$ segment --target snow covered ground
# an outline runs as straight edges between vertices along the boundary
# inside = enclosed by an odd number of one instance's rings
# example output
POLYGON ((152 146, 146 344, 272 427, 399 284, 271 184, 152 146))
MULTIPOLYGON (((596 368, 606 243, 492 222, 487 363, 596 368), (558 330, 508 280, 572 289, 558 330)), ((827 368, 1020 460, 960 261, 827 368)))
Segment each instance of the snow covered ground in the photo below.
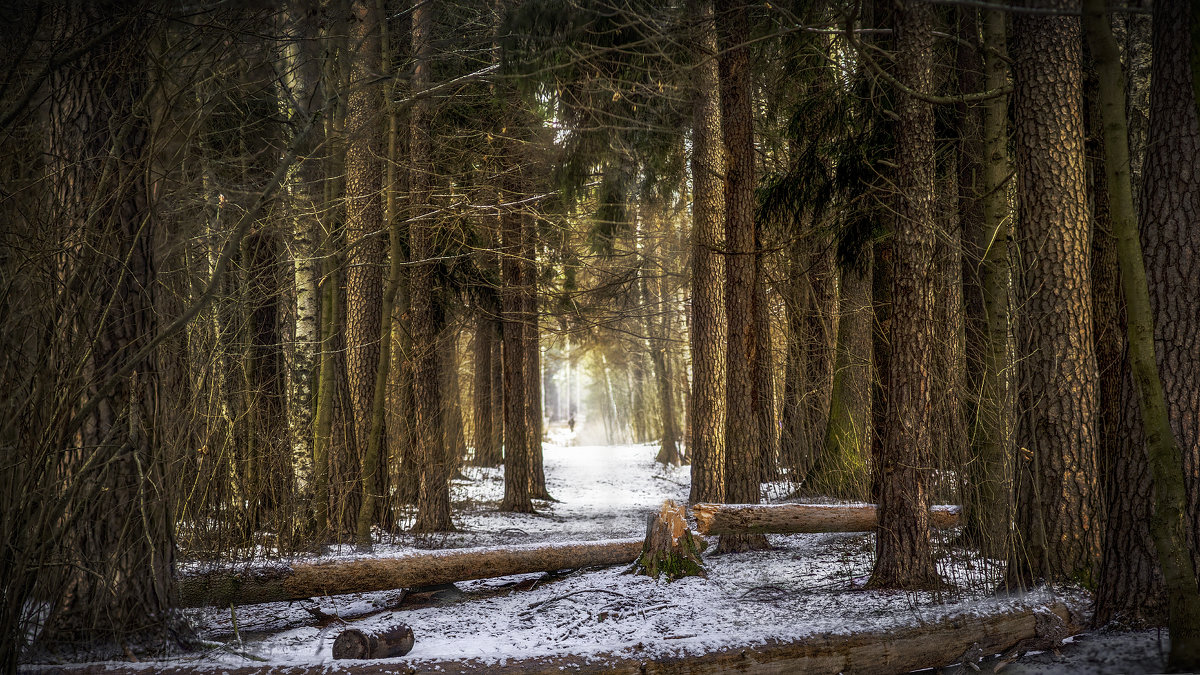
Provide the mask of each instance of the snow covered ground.
MULTIPOLYGON (((864 591, 861 587, 871 569, 873 545, 868 533, 771 536, 772 551, 705 557, 709 578, 687 578, 671 584, 625 573, 619 568, 577 571, 560 576, 536 574, 467 582, 433 596, 418 596, 416 604, 400 604, 401 591, 355 594, 307 601, 239 607, 236 612, 237 632, 229 609, 193 610, 192 618, 201 636, 213 646, 202 654, 172 661, 172 665, 221 669, 258 664, 307 665, 329 664, 333 639, 344 626, 343 617, 359 628, 378 628, 404 622, 413 628, 417 641, 409 655, 391 662, 413 665, 469 658, 474 666, 502 663, 509 659, 574 655, 585 659, 621 654, 646 658, 689 655, 791 640, 824 633, 842 634, 919 625, 958 615, 986 615, 1017 606, 1035 606, 1054 599, 1045 591, 1020 598, 994 598, 987 593, 995 567, 940 545, 942 574, 956 586, 939 594, 864 591)), ((653 462, 656 446, 574 446, 563 430, 544 448, 548 490, 559 502, 538 502, 538 515, 499 514, 496 509, 504 491, 501 471, 466 468, 467 481, 455 481, 452 493, 460 532, 430 537, 400 535, 377 547, 375 556, 429 548, 641 537, 648 515, 666 499, 687 502, 688 468, 664 468, 653 462)), ((352 556, 345 548, 324 557, 352 556)))

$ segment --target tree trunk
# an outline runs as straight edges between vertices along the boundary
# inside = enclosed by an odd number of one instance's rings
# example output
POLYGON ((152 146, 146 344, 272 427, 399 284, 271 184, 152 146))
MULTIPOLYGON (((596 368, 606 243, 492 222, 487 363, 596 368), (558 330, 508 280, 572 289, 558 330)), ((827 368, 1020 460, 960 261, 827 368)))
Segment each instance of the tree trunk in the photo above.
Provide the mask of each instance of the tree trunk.
POLYGON ((648 518, 646 537, 640 554, 634 564, 633 571, 656 579, 665 574, 669 582, 688 576, 707 577, 701 558, 701 548, 688 528, 684 507, 668 499, 657 514, 651 514, 648 518))
MULTIPOLYGON (((45 590, 54 596, 37 643, 59 655, 75 652, 109 657, 120 653, 117 643, 134 652, 158 651, 187 641, 189 630, 175 609, 173 520, 162 452, 154 442, 154 397, 157 375, 152 357, 139 362, 127 376, 120 373, 155 334, 152 292, 158 282, 151 247, 156 219, 150 211, 145 175, 149 132, 146 115, 148 15, 134 16, 122 31, 101 33, 125 8, 118 3, 84 4, 65 14, 54 38, 85 42, 97 39, 82 57, 65 63, 51 76, 46 121, 48 145, 46 175, 62 231, 54 233, 75 250, 62 256, 61 273, 95 281, 91 288, 68 284, 62 290, 71 302, 85 303, 93 296, 105 303, 80 317, 74 329, 93 337, 88 353, 62 355, 82 362, 72 366, 85 375, 80 412, 90 406, 78 433, 68 437, 58 453, 60 480, 50 493, 66 501, 55 547, 61 582, 45 590)), ((43 584, 54 571, 38 570, 43 584)))
MULTIPOLYGON (((1092 339, 1091 293, 1088 281, 1089 235, 1083 156, 1081 49, 1080 21, 1074 16, 1013 15, 1017 169, 1020 193, 1017 238, 1022 252, 1021 315, 1018 348, 1021 417, 1017 425, 1016 530, 1010 552, 1007 577, 1010 584, 1023 585, 1038 580, 1095 583, 1095 564, 1099 556, 1098 493, 1095 426, 1097 372, 1092 339)), ((1046 6, 1057 9, 1077 9, 1080 5, 1070 0, 1054 0, 1046 6)))
MULTIPOLYGON (((317 367, 317 350, 320 343, 319 309, 321 298, 319 287, 321 227, 317 213, 321 203, 321 163, 313 156, 322 140, 314 128, 299 146, 298 154, 305 159, 298 163, 291 191, 292 229, 290 246, 295 293, 295 312, 292 357, 288 377, 287 406, 292 475, 296 507, 293 529, 297 533, 312 532, 314 421, 313 384, 317 367)), ((295 123, 319 112, 308 102, 319 101, 320 64, 318 50, 313 45, 316 30, 296 2, 288 10, 289 21, 299 34, 310 40, 293 40, 285 46, 288 113, 295 123)))
POLYGON ((380 335, 383 282, 384 242, 378 233, 383 229, 382 174, 381 120, 383 103, 379 86, 364 84, 380 72, 379 18, 373 0, 354 0, 350 21, 352 57, 346 128, 346 230, 347 238, 346 283, 346 357, 354 441, 354 460, 345 463, 358 469, 357 481, 342 487, 353 495, 348 501, 341 528, 354 531, 361 502, 362 464, 368 449, 376 378, 380 361, 380 335))
POLYGON ((1099 380, 1098 459, 1106 510, 1105 530, 1092 625, 1099 627, 1113 622, 1126 627, 1160 626, 1166 624, 1166 605, 1153 540, 1148 527, 1152 512, 1152 484, 1142 440, 1143 434, 1127 353, 1125 305, 1122 295, 1105 164, 1105 150, 1095 67, 1089 62, 1084 87, 1089 185, 1092 202, 1092 243, 1093 337, 1096 348, 1099 380))
POLYGON ((384 558, 370 558, 254 568, 231 571, 224 570, 184 576, 178 580, 181 604, 186 607, 243 605, 285 601, 344 594, 417 587, 519 574, 632 563, 642 550, 643 539, 621 539, 607 541, 575 542, 494 548, 459 549, 384 558))
MULTIPOLYGON (((418 475, 417 517, 412 531, 424 533, 454 530, 450 510, 449 479, 452 468, 449 464, 444 431, 444 393, 441 383, 442 375, 438 351, 443 347, 440 338, 444 324, 443 311, 435 294, 438 264, 435 259, 436 221, 430 202, 432 162, 431 128, 432 98, 421 96, 410 108, 410 151, 411 155, 410 192, 413 219, 409 231, 410 250, 413 262, 410 280, 411 323, 414 349, 413 361, 418 475)), ((411 80, 413 93, 418 96, 430 86, 433 50, 432 37, 434 5, 419 2, 412 9, 412 51, 415 57, 411 80)))
MULTIPOLYGON (((725 153, 727 160, 724 189, 726 254, 725 305, 728 322, 726 411, 725 500, 741 503, 758 503, 760 499, 760 427, 753 407, 758 353, 754 307, 758 276, 754 217, 755 205, 755 181, 752 92, 749 68, 749 49, 743 42, 749 33, 746 1, 731 2, 716 16, 721 117, 725 153)), ((718 552, 733 552, 768 548, 768 543, 763 535, 721 537, 718 552)))
POLYGON ((871 277, 873 265, 872 249, 867 248, 862 263, 842 268, 841 274, 836 362, 823 450, 806 480, 820 493, 838 497, 860 499, 867 498, 869 476, 869 456, 871 444, 871 396, 873 377, 871 346, 872 313, 871 308, 871 277))
POLYGON ((1200 40, 1188 41, 1179 26, 1200 25, 1200 10, 1183 2, 1167 0, 1155 9, 1150 124, 1141 203, 1141 242, 1146 260, 1157 357, 1172 429, 1181 450, 1187 491, 1186 509, 1193 566, 1200 570, 1200 344, 1195 336, 1200 335, 1200 281, 1195 272, 1200 263, 1200 230, 1196 228, 1195 214, 1200 213, 1200 124, 1197 117, 1196 100, 1187 98, 1189 79, 1200 60, 1200 40))
MULTIPOLYGON (((1191 378, 1179 386, 1180 375, 1200 375, 1200 359, 1195 348, 1173 351, 1182 324, 1195 319, 1196 304, 1188 304, 1186 312, 1180 312, 1179 296, 1200 300, 1200 292, 1190 294, 1178 285, 1185 270, 1176 257, 1181 250, 1190 254, 1200 249, 1187 244, 1200 238, 1192 235, 1195 223, 1179 218, 1171 228, 1172 217, 1188 207, 1177 203, 1160 212, 1164 201, 1188 194, 1188 184, 1170 183, 1170 194, 1160 194, 1161 181, 1182 173, 1175 162, 1184 156, 1161 157, 1156 147, 1147 159, 1144 206, 1148 216, 1143 234, 1161 267, 1156 280, 1157 308, 1153 306, 1132 199, 1123 76, 1119 56, 1104 2, 1084 0, 1084 22, 1095 59, 1104 136, 1106 172, 1123 295, 1126 301, 1128 346, 1153 485, 1154 508, 1149 523, 1157 551, 1167 600, 1171 645, 1167 666, 1177 671, 1200 668, 1200 595, 1187 536, 1191 518, 1200 516, 1189 512, 1185 471, 1189 468, 1176 435, 1195 433, 1200 412, 1200 386, 1191 378), (1174 411, 1167 407, 1160 367, 1177 386, 1171 391, 1174 411), (1162 361, 1156 359, 1156 342, 1164 345, 1162 361), (1156 332, 1154 309, 1160 318, 1156 332)), ((1190 129, 1193 140, 1200 136, 1194 99, 1174 93, 1187 88, 1188 41, 1178 37, 1178 26, 1188 24, 1188 3, 1176 0, 1159 7, 1158 21, 1171 29, 1156 42, 1156 80, 1152 87, 1151 139, 1163 138, 1155 112, 1176 107, 1182 114, 1167 133, 1190 129), (1166 101, 1159 98, 1166 83, 1173 85, 1166 101), (1163 16, 1173 9, 1175 17, 1163 16)), ((1185 167, 1194 171, 1200 163, 1193 161, 1185 167)), ((1194 334, 1189 333, 1188 346, 1195 345, 1194 334)))
MULTIPOLYGON (((977 260, 980 312, 969 334, 979 336, 977 347, 967 353, 979 352, 979 383, 971 388, 979 393, 972 421, 972 460, 968 465, 963 499, 967 535, 989 556, 998 557, 1004 553, 1009 521, 1009 466, 1011 451, 1012 398, 1009 385, 1010 282, 1008 181, 1010 177, 1008 155, 1008 105, 1006 97, 997 97, 982 104, 980 161, 977 188, 966 198, 980 201, 979 228, 963 234, 973 254, 972 264, 977 260)), ((988 49, 983 58, 985 90, 999 89, 1007 83, 1005 16, 999 11, 983 11, 983 39, 988 49)))
MULTIPOLYGON (((929 542, 928 495, 931 437, 932 372, 937 339, 933 319, 934 280, 930 277, 936 234, 935 212, 934 123, 931 104, 899 92, 896 148, 898 208, 892 254, 894 267, 892 291, 891 357, 886 371, 881 371, 888 394, 881 451, 875 471, 879 477, 879 523, 876 533, 876 561, 868 586, 876 588, 930 588, 940 585, 929 542)), ((898 80, 914 91, 928 93, 932 86, 932 6, 916 0, 896 9, 898 80)))
MULTIPOLYGON (((714 504, 696 504, 692 508, 698 532, 703 535, 735 533, 777 533, 870 532, 878 525, 878 506, 871 504, 856 505, 780 503, 760 505, 714 504)), ((949 505, 931 506, 928 517, 931 526, 940 529, 956 527, 960 522, 961 507, 949 505)))

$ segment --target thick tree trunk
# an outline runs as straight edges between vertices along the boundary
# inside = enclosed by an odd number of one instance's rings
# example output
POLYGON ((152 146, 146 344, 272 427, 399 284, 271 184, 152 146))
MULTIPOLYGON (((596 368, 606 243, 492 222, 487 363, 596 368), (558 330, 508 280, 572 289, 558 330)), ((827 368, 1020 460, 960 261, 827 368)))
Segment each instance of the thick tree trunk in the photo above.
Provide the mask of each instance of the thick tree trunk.
MULTIPOLYGON (((726 410, 725 499, 740 503, 758 503, 760 499, 760 428, 753 408, 758 344, 755 332, 754 298, 758 281, 754 217, 755 203, 754 193, 755 181, 752 90, 749 69, 749 49, 743 42, 749 34, 746 1, 731 2, 716 16, 722 133, 727 160, 724 197, 725 202, 726 271, 725 304, 728 321, 726 410)), ((769 547, 765 537, 732 535, 721 538, 718 552, 745 551, 769 547)))
POLYGON ((691 443, 687 451, 691 458, 691 502, 719 502, 725 500, 725 346, 728 339, 728 327, 725 317, 725 256, 719 255, 725 248, 725 194, 720 181, 725 172, 725 149, 721 134, 721 113, 712 0, 691 0, 695 15, 699 18, 695 43, 697 64, 692 74, 691 147, 691 326, 689 331, 691 351, 691 443))
POLYGON ((1179 0, 1167 0, 1155 6, 1149 140, 1144 169, 1141 205, 1141 242, 1145 256, 1154 322, 1155 347, 1171 425, 1181 451, 1187 490, 1186 508, 1193 565, 1200 570, 1200 339, 1200 279, 1195 272, 1200 265, 1200 230, 1195 222, 1200 210, 1200 132, 1195 99, 1188 98, 1189 79, 1200 60, 1200 42, 1194 37, 1190 42, 1180 26, 1200 24, 1200 9, 1179 0))
POLYGON ((477 579, 557 570, 633 563, 642 550, 642 538, 603 541, 529 545, 498 548, 459 549, 388 558, 370 558, 284 566, 273 566, 234 571, 217 571, 181 577, 178 581, 182 606, 227 606, 234 604, 253 604, 294 600, 321 596, 427 586, 477 579))
MULTIPOLYGON (((1079 18, 1070 16, 1013 15, 1017 163, 1020 197, 1017 237, 1022 253, 1020 320, 1018 351, 1021 415, 1017 425, 1016 444, 1021 449, 1016 471, 1016 528, 1007 571, 1009 584, 1024 585, 1037 580, 1095 582, 1095 564, 1099 557, 1100 530, 1097 511, 1099 503, 1096 457, 1096 361, 1090 333, 1092 325, 1089 273, 1089 227, 1083 159, 1081 41, 1079 18)), ((1058 9, 1078 9, 1078 2, 1055 0, 1046 5, 1058 9)))
MULTIPOLYGON (((706 536, 715 534, 776 533, 867 532, 878 526, 878 507, 872 504, 842 505, 780 503, 759 505, 719 504, 695 504, 692 509, 699 533, 706 536)), ((940 529, 955 527, 960 523, 961 507, 948 505, 931 506, 928 517, 931 526, 940 529)))
MULTIPOLYGON (((933 321, 933 280, 930 276, 936 235, 934 169, 934 118, 931 104, 899 92, 896 157, 897 165, 898 208, 892 252, 894 268, 892 291, 891 356, 887 371, 881 371, 888 397, 879 463, 874 469, 879 478, 879 521, 876 540, 876 562, 868 585, 877 588, 928 588, 940 585, 929 542, 928 493, 931 441, 932 372, 937 336, 933 321)), ((917 0, 896 9, 898 79, 914 91, 928 93, 932 87, 932 6, 917 0)))
MULTIPOLYGON (((1129 172, 1128 134, 1124 112, 1125 94, 1119 54, 1103 0, 1084 0, 1084 23, 1095 58, 1105 149, 1105 164, 1123 295, 1126 302, 1129 358, 1138 399, 1153 486, 1154 508, 1149 522, 1166 591, 1171 642, 1168 666, 1176 671, 1200 668, 1200 594, 1187 535, 1193 517, 1200 517, 1189 512, 1185 472, 1189 464, 1176 437, 1196 432, 1200 410, 1200 387, 1193 378, 1200 374, 1200 356, 1193 333, 1184 339, 1189 347, 1179 350, 1182 323, 1195 318, 1200 292, 1189 294, 1178 285, 1185 270, 1176 257, 1181 249, 1186 255, 1200 250, 1200 246, 1188 246, 1193 241, 1200 243, 1200 237, 1190 236, 1195 224, 1172 228, 1169 224, 1181 205, 1161 211, 1164 195, 1168 200, 1187 193, 1187 184, 1170 183, 1170 194, 1157 193, 1165 176, 1179 175, 1174 154, 1168 160, 1153 149, 1147 163, 1145 207, 1148 217, 1142 233, 1160 266, 1175 273, 1159 270, 1157 307, 1161 331, 1156 331, 1151 294, 1133 204, 1129 172), (1177 386, 1171 391, 1174 411, 1167 406, 1160 370, 1177 386), (1186 312, 1180 312, 1179 296, 1190 297, 1186 312), (1180 387, 1178 379, 1191 375, 1180 387), (1163 170, 1164 159, 1172 169, 1163 170)), ((1152 87, 1152 103, 1168 104, 1151 110, 1163 112, 1175 105, 1183 114, 1181 126, 1171 126, 1169 134, 1190 128, 1193 139, 1200 136, 1193 99, 1175 93, 1186 88, 1188 41, 1177 38, 1179 25, 1188 24, 1188 4, 1181 0, 1167 1, 1156 21, 1175 8, 1170 34, 1156 43, 1156 76, 1160 77, 1152 87), (1157 98, 1166 82, 1174 85, 1166 101, 1157 98)), ((1160 138, 1160 120, 1152 116, 1151 138, 1160 138)), ((1187 167, 1194 174, 1199 163, 1193 160, 1187 167)))
POLYGON ((186 640, 189 630, 175 611, 173 520, 162 452, 155 442, 153 406, 157 375, 153 358, 143 359, 127 376, 120 373, 156 333, 151 293, 157 283, 151 246, 156 219, 149 210, 145 177, 149 131, 146 120, 148 20, 134 17, 121 32, 100 34, 125 8, 119 3, 84 4, 63 15, 56 39, 97 40, 85 54, 56 70, 48 86, 46 175, 61 231, 51 232, 74 251, 62 256, 62 273, 69 278, 94 280, 92 287, 64 286, 68 301, 86 306, 91 296, 105 303, 80 316, 76 329, 92 337, 88 353, 59 355, 86 376, 80 405, 90 407, 78 433, 69 436, 58 450, 60 481, 46 489, 57 499, 65 499, 63 520, 55 526, 56 569, 37 570, 44 592, 54 594, 37 643, 60 655, 76 652, 110 656, 120 653, 117 643, 134 652, 162 650, 186 640))

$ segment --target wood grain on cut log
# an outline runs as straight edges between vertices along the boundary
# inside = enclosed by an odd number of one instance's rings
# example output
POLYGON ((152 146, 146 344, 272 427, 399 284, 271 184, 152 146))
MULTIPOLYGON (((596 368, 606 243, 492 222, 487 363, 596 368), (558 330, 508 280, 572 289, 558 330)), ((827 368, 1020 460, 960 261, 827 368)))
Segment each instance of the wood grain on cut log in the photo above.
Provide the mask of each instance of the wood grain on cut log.
MULTIPOLYGON (((646 655, 631 656, 626 652, 507 659, 502 666, 494 660, 409 660, 399 671, 410 675, 483 670, 488 672, 559 675, 563 672, 636 674, 651 673, 695 675, 730 672, 778 673, 852 673, 864 675, 897 673, 957 663, 965 653, 989 655, 1001 653, 1026 640, 1039 637, 1049 623, 1063 637, 1080 631, 1066 605, 1057 604, 1047 607, 1016 607, 991 616, 967 615, 952 617, 927 625, 843 635, 818 635, 790 642, 775 642, 743 648, 733 647, 703 654, 646 655)), ((265 665, 222 669, 228 675, 298 675, 309 672, 310 666, 265 665)), ((107 675, 142 675, 145 671, 133 666, 117 667, 107 663, 76 668, 55 668, 44 672, 107 675)), ((339 667, 339 671, 348 675, 380 672, 377 664, 352 664, 339 667)), ((158 669, 166 675, 180 675, 194 671, 194 665, 158 669)))
POLYGON ((207 572, 182 576, 178 581, 181 606, 189 607, 209 605, 224 606, 295 600, 319 596, 429 586, 460 581, 575 568, 629 564, 639 556, 643 542, 639 539, 617 540, 439 551, 393 558, 373 558, 207 572))
POLYGON ((668 499, 663 504, 659 512, 649 516, 646 535, 641 554, 634 565, 633 572, 657 578, 664 573, 670 581, 691 575, 707 577, 700 555, 701 549, 687 526, 684 507, 668 499))
POLYGON ((407 654, 414 645, 414 634, 411 628, 403 623, 393 626, 373 630, 353 628, 344 630, 334 641, 332 648, 332 654, 335 659, 378 659, 399 657, 407 654))
MULTIPOLYGON (((876 506, 872 504, 840 505, 796 504, 792 503, 756 505, 750 504, 717 504, 699 503, 691 508, 697 523, 698 532, 703 535, 756 533, 769 534, 839 532, 864 532, 872 530, 877 522, 876 506)), ((943 530, 958 525, 961 508, 957 506, 933 506, 930 512, 930 525, 943 530)))

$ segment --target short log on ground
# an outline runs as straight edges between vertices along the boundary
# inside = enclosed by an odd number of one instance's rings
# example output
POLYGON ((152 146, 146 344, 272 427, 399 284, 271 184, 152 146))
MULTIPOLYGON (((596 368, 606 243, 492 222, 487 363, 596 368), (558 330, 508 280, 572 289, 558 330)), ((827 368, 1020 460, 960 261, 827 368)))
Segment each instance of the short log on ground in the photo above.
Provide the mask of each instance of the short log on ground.
MULTIPOLYGON (((691 508, 696 521, 698 532, 703 535, 738 534, 773 534, 871 531, 877 523, 876 506, 872 504, 840 505, 798 504, 793 503, 773 504, 720 504, 698 503, 691 508)), ((953 527, 959 524, 960 506, 931 506, 930 525, 940 529, 953 527)))
POLYGON ((643 542, 639 539, 615 540, 437 551, 391 558, 370 558, 302 564, 255 567, 244 570, 223 570, 184 575, 178 579, 181 606, 189 607, 209 605, 224 606, 295 600, 320 596, 430 586, 468 580, 568 569, 629 564, 639 556, 643 542))
POLYGON ((656 579, 664 573, 670 581, 688 576, 707 577, 701 558, 700 547, 688 528, 684 508, 671 500, 666 500, 658 513, 649 516, 646 536, 641 553, 633 567, 634 573, 646 575, 656 579))
POLYGON ((344 630, 334 641, 331 653, 335 659, 379 659, 405 656, 414 646, 414 635, 412 629, 403 623, 393 626, 374 630, 353 628, 344 630))

